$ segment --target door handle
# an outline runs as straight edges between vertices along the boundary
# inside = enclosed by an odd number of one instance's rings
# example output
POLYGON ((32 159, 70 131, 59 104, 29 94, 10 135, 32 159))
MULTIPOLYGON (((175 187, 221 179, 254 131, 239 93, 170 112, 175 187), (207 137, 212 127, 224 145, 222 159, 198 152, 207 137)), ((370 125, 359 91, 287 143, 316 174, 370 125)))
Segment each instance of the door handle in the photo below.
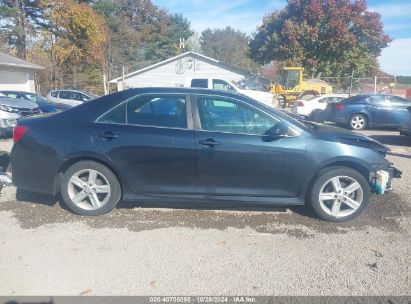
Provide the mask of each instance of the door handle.
POLYGON ((100 133, 97 135, 98 137, 103 139, 110 140, 117 138, 118 138, 118 135, 112 132, 108 131, 107 131, 103 133, 100 133))
POLYGON ((220 142, 215 141, 214 139, 208 138, 209 139, 201 140, 199 142, 200 144, 207 147, 212 147, 220 144, 218 143, 220 142))

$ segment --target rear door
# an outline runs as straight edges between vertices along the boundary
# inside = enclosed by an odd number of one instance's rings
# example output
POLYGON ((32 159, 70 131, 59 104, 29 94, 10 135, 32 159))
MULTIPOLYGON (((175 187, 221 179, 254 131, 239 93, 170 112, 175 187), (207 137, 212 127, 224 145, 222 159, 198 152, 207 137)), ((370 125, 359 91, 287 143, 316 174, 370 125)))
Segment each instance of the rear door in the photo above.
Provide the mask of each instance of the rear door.
POLYGON ((138 96, 118 106, 97 119, 94 142, 99 148, 115 165, 124 176, 125 181, 134 191, 149 194, 190 194, 195 193, 196 161, 196 149, 189 103, 186 94, 148 94, 138 96))
POLYGON ((371 117, 370 118, 370 123, 374 125, 390 125, 392 120, 392 110, 390 100, 384 96, 380 95, 372 95, 366 97, 365 100, 367 102, 366 109, 369 113, 371 117))
POLYGON ((404 124, 408 121, 409 117, 409 113, 407 108, 411 106, 411 102, 409 100, 396 96, 386 96, 388 97, 386 98, 390 100, 391 112, 390 125, 395 126, 400 126, 404 124))
POLYGON ((266 135, 268 131, 282 121, 240 100, 214 95, 195 95, 193 104, 195 135, 195 140, 197 148, 199 193, 215 195, 275 197, 297 197, 301 185, 304 178, 305 158, 305 138, 295 130, 289 129, 289 137, 283 138, 269 139, 266 135))

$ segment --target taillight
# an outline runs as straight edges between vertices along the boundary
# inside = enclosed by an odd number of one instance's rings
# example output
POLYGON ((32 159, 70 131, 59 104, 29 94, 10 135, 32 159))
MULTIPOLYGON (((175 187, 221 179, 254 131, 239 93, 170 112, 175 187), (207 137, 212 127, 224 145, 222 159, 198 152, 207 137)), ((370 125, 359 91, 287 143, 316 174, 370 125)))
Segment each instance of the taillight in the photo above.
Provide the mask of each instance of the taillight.
POLYGON ((304 107, 304 103, 302 101, 298 101, 298 106, 303 107, 304 107))
POLYGON ((338 104, 334 106, 335 110, 339 111, 344 110, 344 106, 339 104, 338 104))
POLYGON ((15 143, 21 139, 28 130, 28 127, 20 125, 18 125, 14 127, 13 138, 15 143))

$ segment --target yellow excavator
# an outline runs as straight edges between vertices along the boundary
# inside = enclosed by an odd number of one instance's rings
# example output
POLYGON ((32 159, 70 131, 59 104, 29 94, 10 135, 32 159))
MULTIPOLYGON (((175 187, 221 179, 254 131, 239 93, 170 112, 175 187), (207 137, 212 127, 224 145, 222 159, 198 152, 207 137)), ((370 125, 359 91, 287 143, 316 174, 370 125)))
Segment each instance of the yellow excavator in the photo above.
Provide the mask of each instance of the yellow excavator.
POLYGON ((271 92, 274 96, 277 103, 280 107, 285 108, 290 107, 293 102, 298 99, 307 99, 313 96, 324 94, 328 94, 332 93, 333 89, 331 85, 326 82, 319 79, 313 79, 303 80, 303 73, 304 69, 301 67, 284 67, 280 72, 279 83, 274 84, 271 88, 271 92))

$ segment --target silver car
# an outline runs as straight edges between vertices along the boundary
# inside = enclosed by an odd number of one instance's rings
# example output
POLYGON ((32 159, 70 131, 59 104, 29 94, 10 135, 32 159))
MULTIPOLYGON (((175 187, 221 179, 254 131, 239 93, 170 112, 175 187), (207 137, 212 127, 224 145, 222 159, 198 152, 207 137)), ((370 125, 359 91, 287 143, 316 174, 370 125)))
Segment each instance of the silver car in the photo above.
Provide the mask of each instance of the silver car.
POLYGON ((76 106, 92 100, 97 98, 100 97, 91 93, 75 90, 53 90, 48 93, 47 98, 49 100, 56 103, 65 104, 71 106, 76 106))
POLYGON ((38 104, 32 101, 11 98, 0 96, 0 137, 4 137, 11 136, 14 126, 16 125, 17 119, 23 116, 28 116, 37 114, 41 113, 38 104))

